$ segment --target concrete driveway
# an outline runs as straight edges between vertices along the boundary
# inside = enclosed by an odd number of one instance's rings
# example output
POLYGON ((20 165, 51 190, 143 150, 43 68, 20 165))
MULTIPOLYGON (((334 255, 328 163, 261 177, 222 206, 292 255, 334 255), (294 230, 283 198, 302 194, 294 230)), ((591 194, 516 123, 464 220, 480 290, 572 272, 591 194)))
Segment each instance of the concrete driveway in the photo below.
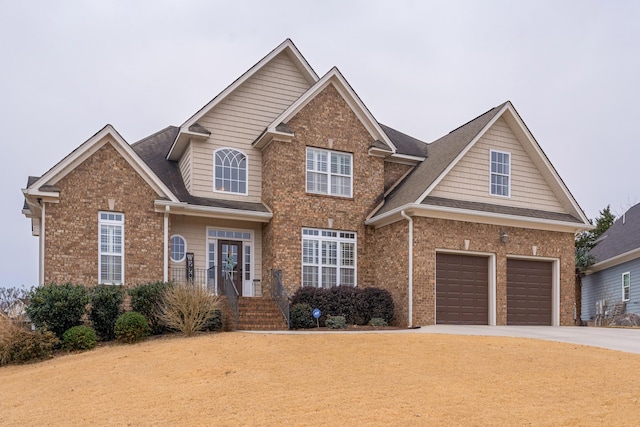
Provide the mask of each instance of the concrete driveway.
POLYGON ((432 325, 410 330, 417 333, 447 334, 516 337, 538 339, 598 347, 620 351, 640 354, 640 329, 607 328, 591 327, 561 327, 539 326, 502 326, 448 325, 432 325))

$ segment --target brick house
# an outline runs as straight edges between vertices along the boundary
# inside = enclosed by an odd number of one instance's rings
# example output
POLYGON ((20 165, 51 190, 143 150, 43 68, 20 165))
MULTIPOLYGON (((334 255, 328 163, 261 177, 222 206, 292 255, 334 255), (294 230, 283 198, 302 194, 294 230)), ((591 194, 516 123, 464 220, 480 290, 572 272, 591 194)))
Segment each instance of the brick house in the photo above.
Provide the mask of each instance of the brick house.
POLYGON ((590 227, 587 218, 510 102, 498 105, 429 145, 378 122, 336 67, 319 78, 292 42, 287 39, 179 127, 170 126, 130 146, 109 124, 40 177, 29 177, 23 213, 32 221, 33 235, 39 238, 40 283, 58 282, 132 284, 161 280, 198 282, 220 293, 225 282, 232 282, 241 301, 261 300, 268 304, 277 282, 271 271, 281 271, 282 282, 290 294, 301 286, 374 286, 388 289, 394 295, 397 325, 427 325, 437 323, 570 325, 574 320, 574 232, 590 227))

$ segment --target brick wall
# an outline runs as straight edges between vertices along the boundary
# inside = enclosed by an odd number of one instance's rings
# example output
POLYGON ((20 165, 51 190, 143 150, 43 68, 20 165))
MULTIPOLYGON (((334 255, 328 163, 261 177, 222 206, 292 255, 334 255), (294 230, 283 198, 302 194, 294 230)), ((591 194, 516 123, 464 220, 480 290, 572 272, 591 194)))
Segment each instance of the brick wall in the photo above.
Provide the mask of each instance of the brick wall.
MULTIPOLYGON (((448 250, 465 252, 465 240, 469 240, 469 252, 479 252, 496 254, 496 324, 506 325, 507 307, 506 282, 506 267, 507 255, 533 256, 532 245, 537 247, 537 257, 556 258, 560 260, 560 325, 572 325, 575 298, 574 287, 574 241, 572 233, 566 233, 546 231, 418 217, 414 217, 414 265, 413 288, 413 325, 424 325, 435 324, 435 258, 436 250, 448 250), (502 228, 509 236, 508 242, 502 244, 499 233, 502 228)), ((376 285, 391 290, 398 308, 404 315, 400 323, 406 326, 406 314, 407 288, 407 273, 402 274, 402 270, 408 268, 407 263, 397 258, 389 259, 388 254, 393 247, 397 248, 398 258, 408 258, 407 232, 401 232, 400 228, 407 230, 407 221, 402 221, 376 230, 376 243, 375 263, 379 268, 376 285), (404 278, 404 284, 394 278, 404 278)))
POLYGON ((55 282, 59 283, 70 282, 78 284, 93 285, 98 284, 98 211, 109 211, 109 198, 114 200, 114 211, 124 213, 125 259, 125 284, 132 284, 163 280, 163 215, 154 212, 154 201, 158 196, 113 147, 107 143, 57 183, 60 193, 59 204, 46 204, 45 253, 45 283, 55 282))
POLYGON ((384 162, 384 190, 385 192, 392 186, 410 170, 413 166, 408 165, 390 162, 384 162))
POLYGON ((365 218, 381 200, 384 184, 384 162, 382 158, 369 156, 368 151, 373 139, 333 86, 329 85, 303 108, 287 125, 296 132, 292 142, 273 141, 263 152, 263 199, 273 211, 273 219, 263 228, 264 262, 263 278, 270 278, 270 268, 283 269, 283 281, 291 293, 301 285, 301 231, 302 227, 329 228, 329 218, 333 221, 333 229, 357 232, 358 285, 363 286, 372 281, 370 258, 367 254, 367 234, 364 224, 365 218), (353 198, 333 197, 306 193, 306 147, 315 147, 353 153, 353 198))

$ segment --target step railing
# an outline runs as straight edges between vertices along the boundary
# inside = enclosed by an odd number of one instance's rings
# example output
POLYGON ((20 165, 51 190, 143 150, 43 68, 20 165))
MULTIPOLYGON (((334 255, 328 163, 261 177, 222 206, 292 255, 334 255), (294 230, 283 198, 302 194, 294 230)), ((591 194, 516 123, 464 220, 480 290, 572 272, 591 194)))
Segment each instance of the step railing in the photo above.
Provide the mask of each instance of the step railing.
POLYGON ((216 293, 215 282, 215 275, 216 267, 214 266, 208 269, 202 268, 196 268, 190 271, 185 267, 171 267, 170 272, 171 272, 170 279, 171 283, 184 284, 189 284, 205 286, 211 293, 216 293))
POLYGON ((272 269, 271 272, 272 279, 271 284, 271 296, 278 306, 285 320, 287 325, 287 329, 290 329, 290 315, 289 311, 290 305, 290 296, 282 282, 282 270, 276 269, 272 269))

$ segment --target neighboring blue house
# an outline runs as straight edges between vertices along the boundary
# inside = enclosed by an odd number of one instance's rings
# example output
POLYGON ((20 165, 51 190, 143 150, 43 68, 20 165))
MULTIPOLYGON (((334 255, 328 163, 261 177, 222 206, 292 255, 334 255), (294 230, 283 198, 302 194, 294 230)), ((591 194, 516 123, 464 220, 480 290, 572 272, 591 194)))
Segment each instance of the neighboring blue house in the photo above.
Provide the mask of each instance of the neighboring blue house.
POLYGON ((614 223, 601 237, 596 246, 589 252, 595 259, 595 264, 587 271, 587 275, 582 280, 582 300, 581 319, 585 321, 594 320, 601 305, 611 314, 615 306, 624 303, 626 312, 640 314, 640 204, 636 204, 618 219, 614 223))

